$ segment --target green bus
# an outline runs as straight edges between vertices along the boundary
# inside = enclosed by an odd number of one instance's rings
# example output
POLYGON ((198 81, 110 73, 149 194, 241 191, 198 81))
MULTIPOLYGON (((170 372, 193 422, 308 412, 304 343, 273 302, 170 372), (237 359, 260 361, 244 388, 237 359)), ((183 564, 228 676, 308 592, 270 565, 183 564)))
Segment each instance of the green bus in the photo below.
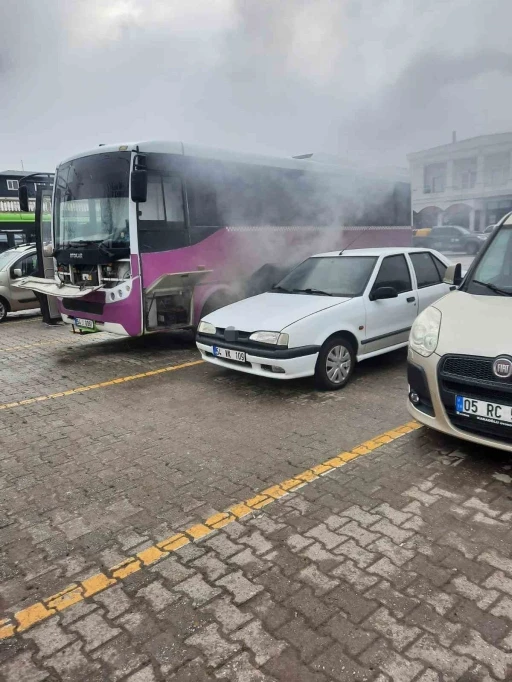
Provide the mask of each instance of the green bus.
POLYGON ((33 243, 35 240, 35 213, 9 212, 0 212, 0 252, 4 251, 24 243, 33 243))

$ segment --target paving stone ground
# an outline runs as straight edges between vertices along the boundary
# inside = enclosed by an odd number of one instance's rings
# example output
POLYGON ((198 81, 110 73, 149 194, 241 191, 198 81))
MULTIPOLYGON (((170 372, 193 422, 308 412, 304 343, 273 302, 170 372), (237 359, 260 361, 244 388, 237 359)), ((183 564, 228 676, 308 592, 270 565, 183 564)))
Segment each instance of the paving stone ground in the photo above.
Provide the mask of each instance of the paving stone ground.
MULTIPOLYGON (((505 454, 472 446, 420 429, 317 479, 293 493, 142 570, 114 586, 0 644, 1 682, 125 680, 129 682, 227 680, 238 682, 287 681, 474 682, 512 679, 512 560, 510 556, 512 505, 512 465, 505 454)), ((233 504, 408 420, 405 408, 405 356, 402 351, 361 365, 352 384, 339 393, 318 393, 308 381, 282 384, 239 375, 205 365, 47 401, 0 411, 0 618, 33 603, 233 504)), ((165 336, 126 341, 105 336, 73 337, 64 327, 46 327, 37 319, 10 320, 0 326, 0 404, 69 389, 197 359, 188 338, 165 336)))

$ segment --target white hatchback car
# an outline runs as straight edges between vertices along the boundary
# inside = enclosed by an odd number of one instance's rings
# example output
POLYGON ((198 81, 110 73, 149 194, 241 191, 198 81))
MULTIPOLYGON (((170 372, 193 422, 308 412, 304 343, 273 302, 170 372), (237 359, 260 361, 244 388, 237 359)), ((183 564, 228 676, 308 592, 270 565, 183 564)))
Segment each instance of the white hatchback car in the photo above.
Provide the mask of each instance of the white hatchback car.
POLYGON ((34 245, 22 245, 0 253, 0 323, 7 318, 7 313, 37 308, 41 305, 35 294, 31 291, 19 289, 13 285, 17 279, 35 273, 37 266, 36 249, 34 245))
POLYGON ((203 359, 214 364, 248 373, 280 379, 291 379, 314 375, 319 386, 330 390, 342 388, 350 378, 356 362, 406 346, 410 330, 416 316, 432 303, 456 287, 443 283, 443 276, 450 262, 438 252, 427 249, 398 247, 393 248, 359 249, 315 255, 300 264, 270 291, 229 305, 206 316, 199 323, 196 342, 203 359))

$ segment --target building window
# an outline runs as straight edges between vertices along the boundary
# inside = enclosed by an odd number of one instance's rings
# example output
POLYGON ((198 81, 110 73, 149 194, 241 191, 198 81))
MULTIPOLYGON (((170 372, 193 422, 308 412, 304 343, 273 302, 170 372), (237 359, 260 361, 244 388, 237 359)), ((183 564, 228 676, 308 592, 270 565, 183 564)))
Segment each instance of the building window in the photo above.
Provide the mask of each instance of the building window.
POLYGON ((499 152, 485 157, 485 184, 489 186, 497 186, 505 184, 509 181, 510 169, 510 152, 499 152))
POLYGON ((18 180, 7 179, 7 189, 10 191, 17 191, 19 188, 19 184, 18 180))
POLYGON ((446 183, 446 163, 437 163, 433 164, 430 164, 424 167, 424 193, 439 193, 445 191, 446 183))
POLYGON ((444 192, 445 188, 445 178, 442 174, 438 176, 433 176, 432 179, 431 184, 432 188, 432 192, 436 193, 440 192, 444 192))
POLYGON ((463 189, 465 190, 474 188, 476 186, 477 174, 477 157, 468 157, 470 158, 457 159, 454 161, 453 170, 453 189, 463 189))
POLYGON ((476 171, 466 171, 461 174, 461 189, 467 189, 474 188, 476 184, 476 171))

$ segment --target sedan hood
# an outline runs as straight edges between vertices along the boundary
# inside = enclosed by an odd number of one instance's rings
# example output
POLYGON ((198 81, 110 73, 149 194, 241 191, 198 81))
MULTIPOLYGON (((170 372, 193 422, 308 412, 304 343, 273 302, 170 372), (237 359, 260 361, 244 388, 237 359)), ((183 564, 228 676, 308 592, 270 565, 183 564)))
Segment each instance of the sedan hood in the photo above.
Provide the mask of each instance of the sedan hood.
POLYGON ((441 311, 442 317, 439 341, 436 352, 439 356, 447 353, 464 354, 494 357, 503 354, 510 354, 510 340, 512 333, 512 297, 498 296, 485 296, 470 294, 460 291, 454 291, 435 303, 434 307, 441 311))
POLYGON ((219 328, 233 327, 237 330, 251 332, 262 330, 273 331, 281 331, 298 320, 318 312, 345 302, 352 299, 345 297, 333 297, 318 295, 273 293, 268 292, 231 304, 208 315, 204 319, 219 328))

